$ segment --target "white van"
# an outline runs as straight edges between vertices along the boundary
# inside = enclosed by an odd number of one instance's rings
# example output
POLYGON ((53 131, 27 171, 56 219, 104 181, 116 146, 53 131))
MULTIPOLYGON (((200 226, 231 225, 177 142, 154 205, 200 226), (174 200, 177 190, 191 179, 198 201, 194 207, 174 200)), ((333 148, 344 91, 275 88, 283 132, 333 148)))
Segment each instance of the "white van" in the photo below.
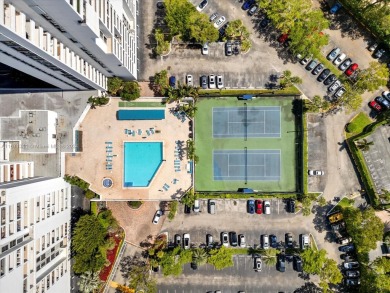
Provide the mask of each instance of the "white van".
POLYGON ((301 234, 301 249, 305 249, 310 247, 310 239, 308 234, 301 234))

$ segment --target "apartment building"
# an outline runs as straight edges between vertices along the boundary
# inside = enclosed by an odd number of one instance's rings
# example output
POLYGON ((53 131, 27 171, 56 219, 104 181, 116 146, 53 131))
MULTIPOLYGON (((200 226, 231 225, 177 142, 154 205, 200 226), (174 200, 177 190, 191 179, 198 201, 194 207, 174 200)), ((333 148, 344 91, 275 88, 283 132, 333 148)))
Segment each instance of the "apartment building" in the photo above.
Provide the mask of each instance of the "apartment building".
POLYGON ((136 0, 0 0, 0 62, 33 76, 64 90, 77 90, 96 89, 104 92, 107 87, 107 77, 117 76, 127 80, 137 80, 137 36, 136 31, 137 11, 136 0))
MULTIPOLYGON (((0 183, 0 292, 70 292, 70 219, 71 209, 70 205, 71 191, 71 186, 61 178, 33 177, 29 178, 11 180, 0 183)), ((8 162, 4 162, 0 167, 6 169, 8 162)))

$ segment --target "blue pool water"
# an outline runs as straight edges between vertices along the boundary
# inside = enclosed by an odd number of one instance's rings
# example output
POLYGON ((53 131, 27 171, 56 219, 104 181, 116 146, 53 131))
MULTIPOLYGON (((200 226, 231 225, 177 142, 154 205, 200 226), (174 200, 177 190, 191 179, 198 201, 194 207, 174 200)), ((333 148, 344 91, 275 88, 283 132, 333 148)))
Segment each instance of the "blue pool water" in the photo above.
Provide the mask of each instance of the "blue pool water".
POLYGON ((148 186, 162 162, 163 157, 162 152, 162 142, 151 142, 147 143, 141 142, 125 142, 124 147, 124 187, 144 187, 148 186))

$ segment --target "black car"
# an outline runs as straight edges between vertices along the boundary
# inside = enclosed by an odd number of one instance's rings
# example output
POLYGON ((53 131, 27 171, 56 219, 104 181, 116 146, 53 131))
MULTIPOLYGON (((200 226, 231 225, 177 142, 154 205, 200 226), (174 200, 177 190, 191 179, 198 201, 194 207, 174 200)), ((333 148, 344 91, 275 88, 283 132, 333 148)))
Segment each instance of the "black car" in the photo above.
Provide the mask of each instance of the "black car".
POLYGON ((318 61, 314 59, 312 60, 311 60, 305 68, 306 68, 306 70, 310 71, 312 70, 317 66, 318 62, 318 61))
POLYGON ((233 49, 233 51, 234 55, 238 55, 240 52, 238 45, 237 47, 236 45, 233 49))
POLYGON ((345 254, 341 254, 340 257, 342 259, 346 262, 349 262, 356 261, 356 257, 353 255, 345 254))
POLYGON ((225 32, 229 24, 229 22, 225 23, 219 30, 219 33, 222 38, 225 34, 225 32))
POLYGON ((207 89, 208 85, 207 77, 204 75, 202 77, 201 75, 200 82, 201 86, 203 89, 207 89))
POLYGON ((238 245, 238 241, 237 234, 236 232, 231 232, 229 233, 230 239, 230 244, 232 247, 236 247, 238 245))
POLYGON ((325 80, 324 83, 325 85, 329 85, 334 82, 337 78, 337 76, 333 74, 329 75, 325 80))
POLYGON ((319 82, 323 82, 329 75, 331 72, 329 69, 325 69, 318 77, 317 79, 319 82))
POLYGON ((270 246, 273 248, 277 248, 278 245, 277 240, 277 236, 272 234, 272 235, 269 236, 270 240, 270 246))
POLYGON ((287 211, 291 213, 295 213, 295 200, 291 199, 287 201, 287 211))
POLYGON ((324 65, 321 63, 317 65, 312 72, 313 75, 317 75, 318 74, 324 69, 324 65))
POLYGON ((286 233, 285 236, 285 241, 286 247, 291 248, 293 247, 293 238, 291 233, 286 233))
POLYGON ((358 278, 348 278, 344 279, 344 284, 347 286, 358 286, 360 283, 360 279, 358 278))
POLYGON ((347 245, 341 246, 337 249, 339 249, 339 251, 344 252, 351 252, 355 250, 354 244, 349 244, 347 245))
POLYGON ((385 49, 381 48, 377 50, 373 55, 374 58, 378 59, 382 57, 385 53, 386 52, 385 49))
POLYGON ((260 23, 260 27, 263 28, 265 28, 270 24, 271 20, 269 18, 265 17, 260 23))
POLYGON ((345 272, 346 277, 351 278, 356 278, 360 276, 360 271, 356 270, 349 270, 345 272))
POLYGON ((293 268, 298 272, 302 272, 303 270, 303 265, 301 257, 298 255, 294 255, 293 262, 293 268))
POLYGON ((184 205, 184 213, 186 214, 190 214, 191 212, 191 207, 187 205, 184 205))
POLYGON ((285 272, 285 254, 282 253, 278 255, 277 265, 277 269, 281 272, 285 272))
POLYGON ((197 270, 198 269, 198 265, 194 262, 191 262, 191 267, 193 270, 197 270))

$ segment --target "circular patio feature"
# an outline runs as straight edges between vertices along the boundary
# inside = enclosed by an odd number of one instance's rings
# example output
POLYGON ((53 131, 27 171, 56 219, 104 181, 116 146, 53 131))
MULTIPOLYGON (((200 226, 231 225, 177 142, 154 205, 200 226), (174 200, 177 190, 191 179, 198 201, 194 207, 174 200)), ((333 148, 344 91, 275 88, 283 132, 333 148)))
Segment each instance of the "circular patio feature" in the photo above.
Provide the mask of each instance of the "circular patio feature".
POLYGON ((107 188, 111 188, 113 184, 113 182, 111 178, 104 178, 102 182, 103 187, 107 188))

